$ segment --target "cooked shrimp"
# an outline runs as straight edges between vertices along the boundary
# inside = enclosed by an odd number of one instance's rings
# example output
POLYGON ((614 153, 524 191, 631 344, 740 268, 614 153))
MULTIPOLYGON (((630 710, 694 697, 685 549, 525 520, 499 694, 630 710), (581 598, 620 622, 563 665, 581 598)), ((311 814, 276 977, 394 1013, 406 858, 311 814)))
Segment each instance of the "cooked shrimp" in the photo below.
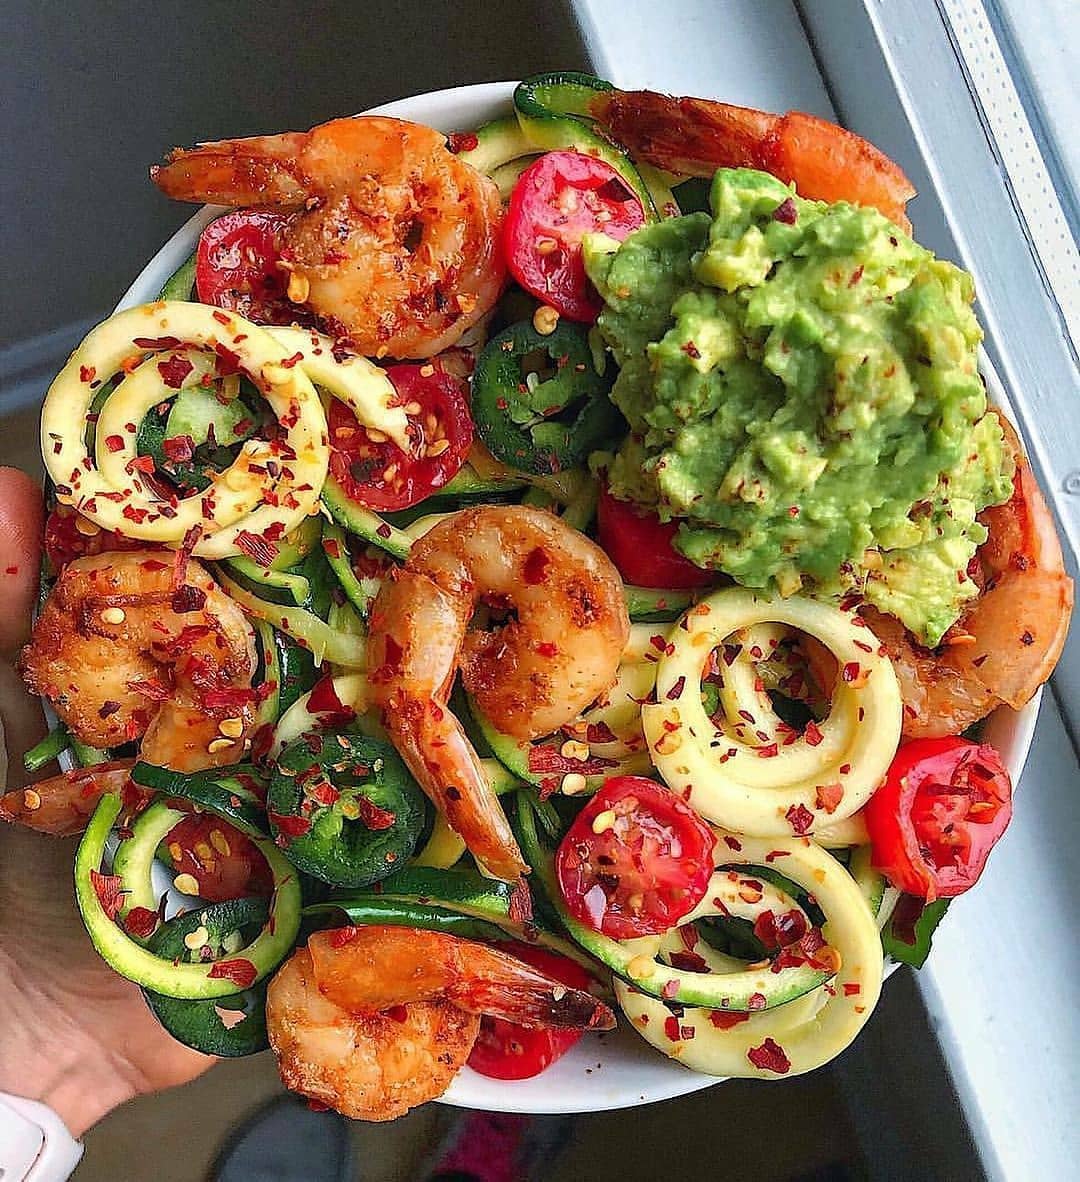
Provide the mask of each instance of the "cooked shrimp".
POLYGON ((492 873, 511 881, 527 870, 499 803, 492 794, 476 753, 447 704, 457 670, 485 716, 501 731, 522 739, 550 733, 569 721, 614 682, 629 628, 621 581, 609 558, 592 542, 548 512, 522 506, 485 506, 456 512, 439 523, 415 544, 397 578, 384 584, 373 607, 369 643, 370 688, 374 704, 382 707, 388 733, 412 772, 477 859, 492 873), (467 628, 479 605, 516 612, 516 617, 492 630, 467 628))
POLYGON ((330 1106, 350 1118, 377 1121, 393 1120, 413 1107, 441 1096, 469 1056, 479 1029, 480 1018, 446 1001, 419 1002, 394 1008, 388 1013, 354 1014, 334 1004, 317 988, 311 953, 305 948, 297 950, 271 980, 266 997, 267 1032, 285 1086, 330 1106))
POLYGON ((435 931, 392 926, 369 926, 313 933, 308 945, 319 990, 332 1003, 352 1013, 378 1012, 399 1004, 446 1000, 471 1013, 485 1014, 526 1026, 540 1025, 579 1029, 610 1029, 616 1024, 609 1008, 589 993, 566 986, 511 955, 484 944, 435 931))
POLYGON ((845 201, 874 207, 907 232, 911 230, 904 207, 916 191, 899 167, 869 142, 837 125, 796 110, 781 115, 695 98, 677 98, 649 91, 612 91, 599 94, 592 104, 592 113, 613 137, 646 162, 677 173, 709 177, 719 167, 748 167, 768 172, 788 183, 794 182, 801 197, 833 202, 845 201))
POLYGON ((904 735, 911 738, 958 734, 1002 703, 1019 710, 1050 676, 1063 650, 1073 605, 1073 585, 1064 568, 1062 552, 1052 516, 1010 425, 999 415, 1017 460, 1013 496, 1004 504, 987 509, 979 516, 990 532, 977 554, 982 591, 936 650, 923 649, 896 619, 870 609, 862 610, 873 631, 885 646, 899 680, 904 706, 904 735))
POLYGON ((187 562, 181 580, 176 580, 177 558, 153 551, 107 552, 68 563, 45 603, 19 661, 28 688, 46 697, 80 742, 105 748, 141 739, 141 757, 146 760, 184 772, 235 762, 241 755, 253 715, 255 655, 252 631, 243 613, 194 559, 187 562))
POLYGON ((101 797, 107 793, 122 792, 134 808, 151 795, 136 787, 129 779, 134 760, 126 759, 75 770, 52 777, 24 788, 12 790, 0 796, 0 819, 21 824, 27 827, 52 836, 65 837, 83 832, 101 797))
POLYGON ((443 136, 430 128, 393 118, 370 116, 334 120, 308 131, 215 142, 172 153, 167 164, 150 170, 153 181, 171 198, 235 205, 270 205, 298 209, 279 241, 282 263, 291 273, 289 295, 315 313, 336 336, 346 337, 359 352, 369 356, 427 357, 450 347, 496 303, 505 275, 497 242, 502 206, 495 183, 448 151, 443 136))

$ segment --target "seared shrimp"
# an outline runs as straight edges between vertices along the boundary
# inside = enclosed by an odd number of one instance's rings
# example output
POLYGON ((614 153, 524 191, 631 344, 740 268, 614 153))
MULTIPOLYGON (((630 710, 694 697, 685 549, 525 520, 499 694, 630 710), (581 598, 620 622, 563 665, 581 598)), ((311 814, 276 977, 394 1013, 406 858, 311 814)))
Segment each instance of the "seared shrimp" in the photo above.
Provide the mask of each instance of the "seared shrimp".
POLYGON ((107 793, 122 792, 126 803, 135 808, 149 798, 150 794, 134 785, 129 778, 134 761, 126 759, 75 770, 52 777, 24 788, 12 790, 0 796, 0 819, 21 824, 49 836, 66 837, 83 832, 101 797, 107 793))
POLYGON ((868 623, 887 650, 900 684, 904 707, 903 733, 909 738, 958 734, 1002 703, 1019 710, 1052 674, 1066 641, 1073 603, 1073 583, 1064 570, 1062 551, 1052 516, 1013 431, 1003 416, 999 416, 1016 456, 1013 496, 1004 504, 987 509, 979 516, 990 532, 977 554, 982 592, 935 650, 924 649, 894 618, 863 608, 868 623))
POLYGON ((267 1029, 283 1081, 288 1087, 328 1104, 351 1118, 388 1120, 442 1094, 468 1057, 479 1030, 479 1014, 492 1014, 523 1025, 547 1024, 580 1029, 609 1029, 615 1025, 610 1009, 587 993, 569 988, 511 956, 481 944, 440 933, 397 927, 365 927, 315 933, 306 948, 298 950, 271 981, 267 993, 267 1029))
POLYGON ((392 926, 367 926, 312 934, 308 946, 320 992, 333 1003, 353 1013, 378 1012, 398 1004, 447 1000, 469 1012, 493 1016, 526 1026, 540 1025, 579 1029, 611 1029, 615 1022, 609 1008, 586 991, 570 988, 511 955, 481 943, 434 931, 392 926))
POLYGON ((353 1014, 330 1001, 318 990, 310 952, 306 948, 297 950, 272 979, 266 995, 266 1022, 270 1044, 277 1058, 280 1075, 286 1087, 328 1105, 350 1118, 377 1121, 393 1120, 411 1108, 441 1096, 466 1061, 476 1039, 481 1019, 449 1002, 418 1002, 383 1013, 353 1014))
POLYGON ((447 349, 492 308, 500 292, 505 274, 497 243, 502 208, 496 184, 448 151, 443 136, 430 128, 390 117, 339 118, 308 131, 215 142, 172 153, 167 164, 150 170, 152 179, 170 198, 244 206, 263 205, 297 208, 279 241, 282 263, 290 272, 289 296, 315 313, 336 336, 346 337, 360 353, 372 356, 427 357, 447 349))
POLYGON ((77 739, 92 746, 109 747, 141 739, 141 758, 182 772, 234 762, 240 757, 253 716, 255 655, 253 633, 240 607, 224 593, 197 562, 189 559, 178 582, 175 556, 153 551, 107 552, 68 563, 48 597, 19 660, 24 679, 31 690, 46 697, 77 739))
POLYGON ((409 768, 480 863, 497 876, 512 881, 527 870, 499 803, 491 792, 477 755, 447 704, 457 670, 482 711, 497 729, 522 739, 550 733, 569 721, 613 683, 630 628, 620 580, 609 558, 595 544, 546 511, 521 506, 486 506, 457 512, 439 523, 414 545, 403 569, 382 587, 372 610, 369 654, 371 699, 383 710, 387 730, 409 768), (491 630, 467 628, 479 605, 516 612, 516 617, 491 630))
POLYGON ((613 137, 645 161, 676 173, 709 177, 719 167, 748 167, 768 172, 788 183, 794 182, 801 197, 833 202, 842 200, 875 208, 907 232, 911 229, 904 208, 916 190, 899 167, 869 142, 842 127, 797 110, 781 115, 695 98, 678 98, 649 91, 613 91, 600 93, 592 102, 592 113, 613 137))

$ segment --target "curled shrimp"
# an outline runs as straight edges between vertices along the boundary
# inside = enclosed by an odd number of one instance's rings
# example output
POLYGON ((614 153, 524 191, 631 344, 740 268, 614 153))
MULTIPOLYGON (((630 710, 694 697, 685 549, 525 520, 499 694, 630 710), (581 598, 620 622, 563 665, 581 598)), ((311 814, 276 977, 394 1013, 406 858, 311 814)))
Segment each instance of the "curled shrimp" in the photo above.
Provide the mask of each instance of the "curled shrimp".
POLYGON ((552 1025, 578 1029, 611 1029, 615 1022, 610 1009, 586 992, 572 989, 499 950, 442 933, 399 927, 372 926, 316 933, 278 972, 267 990, 267 1029, 285 1084, 350 1116, 370 1120, 390 1120, 418 1104, 441 1096, 469 1055, 479 1028, 479 1014, 487 1014, 525 1025, 552 1025))
POLYGON ((83 832, 101 797, 108 793, 122 793, 126 805, 136 808, 147 801, 151 794, 135 786, 129 778, 134 761, 126 759, 73 770, 0 795, 0 820, 17 823, 50 836, 67 837, 83 832))
POLYGON ((476 1039, 481 1019, 449 1002, 418 1002, 383 1013, 355 1015, 332 1003, 317 987, 311 954, 306 948, 297 950, 278 971, 266 991, 266 1020, 268 1035, 284 1086, 332 1107, 349 1118, 376 1121, 392 1120, 418 1105, 441 1096, 466 1061, 476 1039))
POLYGON ((372 703, 382 708, 387 730, 410 770, 474 855, 490 872, 511 882, 527 869, 474 749, 447 704, 457 671, 479 707, 496 728, 522 740, 550 733, 569 721, 612 684, 630 631, 620 577, 600 547, 550 513, 524 506, 485 506, 456 512, 439 523, 414 545, 403 569, 381 588, 372 611, 368 654, 372 703), (481 605, 517 613, 499 627, 469 630, 468 625, 481 605))
POLYGON ((289 293, 365 356, 429 357, 451 346, 496 303, 505 275, 497 243, 502 208, 495 183, 449 152, 442 135, 428 127, 384 116, 335 119, 310 130, 203 144, 191 150, 174 150, 167 164, 151 169, 152 180, 171 198, 243 206, 266 205, 297 209, 279 237, 282 264, 290 271, 289 293))
POLYGON ((910 738, 958 734, 1002 704, 1019 710, 1051 675, 1064 647, 1073 607, 1073 583, 1065 572, 1062 552, 1052 516, 1010 424, 998 415, 1016 458, 1013 495, 1006 503, 984 510, 979 519, 988 529, 988 539, 978 548, 976 577, 983 589, 935 651, 920 647, 899 621, 867 607, 861 612, 889 655, 899 682, 904 705, 903 734, 910 738))
POLYGON ((868 141, 830 122, 796 110, 780 115, 697 98, 667 96, 653 91, 612 91, 600 93, 591 104, 592 113, 609 133, 635 155, 652 164, 677 173, 709 177, 719 167, 747 167, 769 172, 787 183, 794 182, 801 196, 831 202, 842 200, 875 208, 907 232, 911 231, 904 207, 916 192, 901 168, 868 141))
POLYGON ((107 552, 68 563, 44 605, 19 660, 22 674, 31 691, 46 697, 77 739, 92 746, 106 748, 141 739, 141 758, 184 772, 237 761, 252 723, 255 694, 251 684, 256 665, 253 633, 242 611, 195 560, 188 560, 179 581, 174 557, 145 551, 107 552))

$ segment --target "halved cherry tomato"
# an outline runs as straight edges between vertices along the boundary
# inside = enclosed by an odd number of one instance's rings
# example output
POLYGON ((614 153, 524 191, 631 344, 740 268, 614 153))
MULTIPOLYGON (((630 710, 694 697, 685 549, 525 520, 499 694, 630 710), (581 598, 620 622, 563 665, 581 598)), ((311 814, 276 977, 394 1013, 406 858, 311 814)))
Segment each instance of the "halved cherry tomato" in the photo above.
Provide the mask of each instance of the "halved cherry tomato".
POLYGON ((571 915, 595 930, 618 940, 666 932, 703 899, 712 871, 715 836, 702 818, 682 799, 665 786, 641 776, 622 776, 609 779, 574 821, 555 854, 555 868, 560 890, 571 915))
POLYGON ((385 370, 407 412, 411 446, 407 453, 388 439, 373 440, 340 400, 332 400, 329 417, 331 450, 330 471, 350 499, 375 511, 396 511, 415 505, 446 484, 460 469, 473 441, 473 425, 464 384, 432 363, 394 365, 385 370))
POLYGON ((648 508, 616 498, 602 486, 597 509, 598 542, 615 564, 626 582, 637 586, 657 588, 695 588, 710 585, 715 579, 715 573, 700 568, 673 549, 672 540, 678 528, 678 522, 661 523, 657 515, 648 508))
POLYGON ((255 845, 244 835, 212 815, 197 814, 180 821, 168 834, 165 842, 176 873, 191 875, 198 884, 200 897, 208 902, 222 902, 245 896, 269 896, 274 886, 269 866, 255 845))
POLYGON ((289 222, 289 215, 271 210, 237 209, 207 224, 199 237, 196 257, 196 290, 200 301, 233 311, 259 324, 287 324, 298 318, 300 309, 286 298, 288 271, 279 265, 278 233, 289 222))
POLYGON ((505 254, 510 271, 521 286, 571 320, 589 323, 595 320, 603 304, 585 274, 581 248, 582 237, 589 232, 602 232, 621 241, 645 222, 642 204, 613 167, 591 156, 572 151, 548 152, 521 174, 511 195, 504 233, 505 254))
MULTIPOLYGON (((468 1065, 480 1074, 497 1079, 524 1079, 538 1075, 575 1045, 581 1038, 583 1031, 538 1027, 526 1027, 502 1019, 485 1016, 481 1019, 479 1034, 468 1059, 468 1065)), ((540 971, 572 988, 587 990, 592 980, 583 967, 565 957, 536 946, 517 942, 499 946, 540 971)))
POLYGON ((114 531, 100 528, 67 505, 57 505, 50 514, 46 522, 44 534, 44 549, 54 571, 58 573, 72 560, 105 552, 147 548, 153 548, 152 544, 136 539, 130 539, 114 531))
POLYGON ((900 747, 884 782, 863 809, 873 848, 873 863, 897 888, 930 901, 963 893, 977 882, 991 850, 1006 829, 1012 814, 1011 781, 997 751, 987 744, 976 744, 956 736, 912 741, 900 747))

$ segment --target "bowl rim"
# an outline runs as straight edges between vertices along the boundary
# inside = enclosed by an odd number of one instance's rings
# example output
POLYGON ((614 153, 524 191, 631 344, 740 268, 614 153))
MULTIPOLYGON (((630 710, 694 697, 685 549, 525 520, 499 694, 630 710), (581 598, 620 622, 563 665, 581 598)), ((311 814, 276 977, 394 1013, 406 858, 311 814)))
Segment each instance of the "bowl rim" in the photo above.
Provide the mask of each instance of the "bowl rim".
MULTIPOLYGON (((493 1080, 464 1067, 439 1102, 458 1107, 538 1115, 559 1115, 629 1108, 689 1094, 723 1083, 726 1079, 693 1072, 665 1056, 630 1031, 626 1022, 616 1036, 601 1036, 606 1041, 584 1040, 543 1074, 523 1081, 493 1080)), ((360 114, 383 114, 429 124, 445 132, 474 128, 508 109, 516 83, 510 81, 472 84, 408 96, 379 105, 360 114)), ((208 205, 201 207, 153 255, 118 302, 115 311, 154 299, 167 279, 191 255, 202 228, 228 207, 208 205)), ((1041 689, 1020 712, 1001 707, 986 721, 990 737, 1001 749, 1015 786, 1019 780, 1032 742, 1042 693, 1041 689)), ((979 364, 991 402, 1013 412, 1006 390, 985 350, 980 348, 979 364)), ((886 976, 900 966, 886 962, 886 976)))

